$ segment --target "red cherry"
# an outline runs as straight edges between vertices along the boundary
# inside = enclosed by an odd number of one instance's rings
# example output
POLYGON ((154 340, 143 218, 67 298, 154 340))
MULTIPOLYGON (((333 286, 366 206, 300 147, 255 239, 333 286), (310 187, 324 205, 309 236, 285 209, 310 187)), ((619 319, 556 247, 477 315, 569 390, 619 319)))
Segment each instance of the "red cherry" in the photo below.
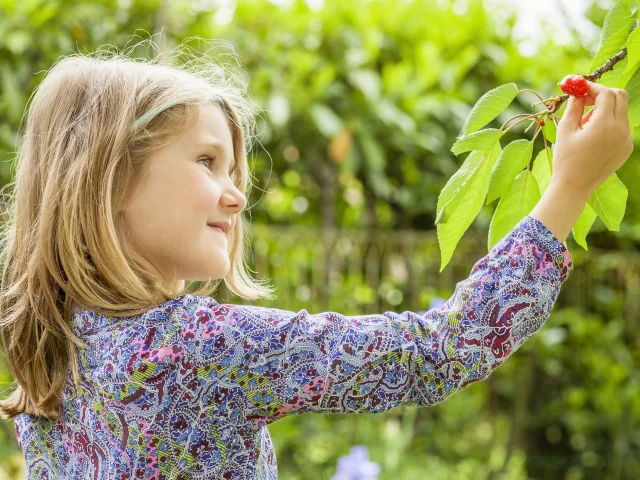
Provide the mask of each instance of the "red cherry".
POLYGON ((582 97, 586 95, 589 91, 589 87, 586 79, 582 75, 570 74, 565 77, 559 84, 562 91, 567 94, 573 95, 578 97, 582 97))

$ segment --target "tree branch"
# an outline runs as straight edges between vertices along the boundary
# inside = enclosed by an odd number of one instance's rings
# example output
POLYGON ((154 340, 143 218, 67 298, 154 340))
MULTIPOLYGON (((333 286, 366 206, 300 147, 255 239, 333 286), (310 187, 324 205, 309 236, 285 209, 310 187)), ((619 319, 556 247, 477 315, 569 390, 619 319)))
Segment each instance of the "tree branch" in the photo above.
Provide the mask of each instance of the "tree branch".
MULTIPOLYGON (((584 78, 595 83, 605 73, 612 70, 615 65, 627 55, 627 49, 626 47, 606 61, 605 64, 598 68, 592 73, 584 76, 584 78)), ((569 94, 565 94, 554 98, 547 106, 549 113, 553 113, 558 110, 563 103, 569 98, 569 94)))

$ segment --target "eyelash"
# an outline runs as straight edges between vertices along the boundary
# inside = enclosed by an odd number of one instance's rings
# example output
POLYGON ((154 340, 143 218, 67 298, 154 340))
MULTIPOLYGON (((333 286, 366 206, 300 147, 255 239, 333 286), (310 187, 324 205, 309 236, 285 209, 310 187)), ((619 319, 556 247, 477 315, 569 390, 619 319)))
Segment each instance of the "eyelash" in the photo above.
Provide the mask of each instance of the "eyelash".
MULTIPOLYGON (((198 158, 198 162, 203 161, 207 161, 207 159, 210 163, 214 163, 214 161, 211 157, 205 156, 204 156, 199 159, 198 158)), ((233 171, 228 175, 232 176, 234 172, 233 171)), ((211 166, 207 167, 210 168, 210 167, 211 166)))
POLYGON ((205 156, 203 157, 199 159, 198 158, 198 162, 203 161, 209 160, 207 161, 212 162, 213 162, 213 159, 207 156, 205 156))

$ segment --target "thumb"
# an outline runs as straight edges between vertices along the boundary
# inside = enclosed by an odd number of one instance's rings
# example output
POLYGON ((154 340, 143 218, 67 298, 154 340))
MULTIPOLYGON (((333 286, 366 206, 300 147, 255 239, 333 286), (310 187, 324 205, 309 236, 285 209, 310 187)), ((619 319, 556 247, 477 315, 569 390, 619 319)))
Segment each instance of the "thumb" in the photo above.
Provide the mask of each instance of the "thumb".
POLYGON ((561 129, 571 131, 575 131, 580 124, 584 113, 585 101, 584 97, 577 97, 573 95, 570 95, 567 107, 562 118, 558 125, 558 129, 561 129))

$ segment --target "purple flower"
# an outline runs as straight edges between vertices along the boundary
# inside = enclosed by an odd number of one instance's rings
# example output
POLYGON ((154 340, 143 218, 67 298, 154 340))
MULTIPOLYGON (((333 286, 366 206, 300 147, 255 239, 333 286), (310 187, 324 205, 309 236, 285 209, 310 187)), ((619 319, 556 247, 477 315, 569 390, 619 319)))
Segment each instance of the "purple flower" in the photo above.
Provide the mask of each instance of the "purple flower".
POLYGON ((350 454, 341 456, 338 461, 336 474, 329 480, 377 480, 381 468, 379 464, 374 462, 369 461, 367 449, 364 445, 357 445, 351 448, 350 454))

